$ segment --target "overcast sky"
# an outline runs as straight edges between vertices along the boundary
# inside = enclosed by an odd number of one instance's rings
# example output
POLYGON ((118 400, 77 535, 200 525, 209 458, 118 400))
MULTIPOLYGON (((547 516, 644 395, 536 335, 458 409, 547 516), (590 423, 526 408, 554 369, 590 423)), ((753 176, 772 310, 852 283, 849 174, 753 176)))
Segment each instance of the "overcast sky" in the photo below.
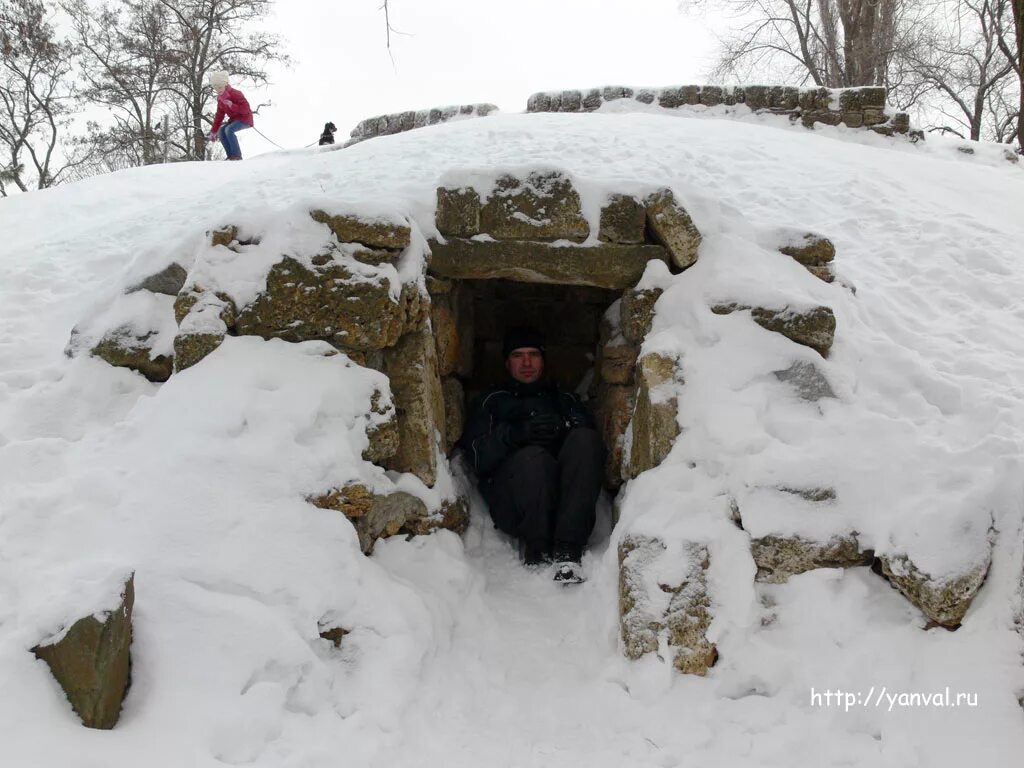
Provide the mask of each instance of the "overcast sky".
MULTIPOLYGON (((270 87, 258 90, 237 82, 252 104, 271 101, 256 118, 256 125, 268 138, 289 149, 314 142, 328 119, 337 124, 339 140, 344 140, 358 121, 374 115, 453 104, 491 102, 507 112, 524 111, 529 94, 539 91, 607 85, 658 86, 703 81, 717 44, 701 17, 680 13, 678 0, 518 0, 512 4, 487 0, 390 0, 392 26, 407 34, 392 35, 390 56, 386 46, 384 17, 378 0, 278 0, 274 23, 294 61, 291 69, 275 69, 270 87)), ((275 148, 250 131, 240 135, 244 152, 249 156, 275 148)))

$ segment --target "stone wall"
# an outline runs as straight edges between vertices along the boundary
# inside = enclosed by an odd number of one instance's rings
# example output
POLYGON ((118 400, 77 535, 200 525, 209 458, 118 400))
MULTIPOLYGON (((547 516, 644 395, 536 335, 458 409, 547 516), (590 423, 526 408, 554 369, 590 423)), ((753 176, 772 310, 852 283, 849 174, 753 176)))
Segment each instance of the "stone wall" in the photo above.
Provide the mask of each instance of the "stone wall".
POLYGON ((807 128, 819 123, 869 129, 885 135, 905 134, 910 131, 909 117, 904 113, 889 113, 886 109, 887 89, 879 87, 838 89, 751 85, 747 86, 714 86, 684 85, 653 89, 612 86, 591 89, 536 93, 528 98, 527 112, 588 112, 597 110, 606 102, 625 99, 669 109, 701 105, 708 107, 745 105, 753 111, 787 115, 794 121, 799 119, 807 128))
POLYGON ((344 146, 349 146, 362 141, 379 136, 396 134, 410 130, 446 122, 459 118, 483 117, 499 109, 494 104, 476 104, 447 106, 415 111, 407 111, 372 117, 361 121, 352 131, 349 139, 344 146))

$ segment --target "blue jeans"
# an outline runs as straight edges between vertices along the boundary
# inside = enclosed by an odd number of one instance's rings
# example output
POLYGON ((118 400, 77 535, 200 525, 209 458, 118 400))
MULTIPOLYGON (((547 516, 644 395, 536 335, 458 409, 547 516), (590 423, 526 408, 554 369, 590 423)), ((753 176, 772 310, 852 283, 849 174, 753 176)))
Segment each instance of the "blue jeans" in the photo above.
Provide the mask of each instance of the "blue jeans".
POLYGON ((252 127, 240 121, 230 121, 222 126, 218 132, 219 139, 227 154, 228 158, 237 158, 241 159, 241 150, 236 135, 237 132, 252 127))

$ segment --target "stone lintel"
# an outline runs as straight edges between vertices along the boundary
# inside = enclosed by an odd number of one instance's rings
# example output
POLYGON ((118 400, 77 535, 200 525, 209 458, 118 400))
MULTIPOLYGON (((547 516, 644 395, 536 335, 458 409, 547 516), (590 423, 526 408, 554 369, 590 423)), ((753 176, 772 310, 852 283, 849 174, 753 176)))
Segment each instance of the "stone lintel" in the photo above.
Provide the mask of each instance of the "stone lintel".
POLYGON ((590 247, 561 246, 533 241, 480 241, 450 238, 446 244, 431 242, 432 255, 429 270, 433 275, 456 279, 508 279, 523 282, 590 286, 620 290, 633 286, 642 276, 648 261, 656 259, 668 263, 669 253, 661 246, 606 244, 590 247))

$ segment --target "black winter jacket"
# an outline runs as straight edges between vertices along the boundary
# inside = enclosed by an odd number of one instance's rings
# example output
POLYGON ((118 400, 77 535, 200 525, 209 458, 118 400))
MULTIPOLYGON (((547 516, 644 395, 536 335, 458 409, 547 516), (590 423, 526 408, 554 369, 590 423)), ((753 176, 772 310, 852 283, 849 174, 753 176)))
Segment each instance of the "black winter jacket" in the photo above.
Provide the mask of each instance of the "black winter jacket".
MULTIPOLYGON (((495 472, 507 456, 517 448, 510 439, 510 427, 512 423, 524 420, 535 414, 555 413, 561 416, 567 427, 580 426, 594 427, 594 421, 581 401, 573 394, 559 390, 556 385, 544 382, 527 384, 511 380, 506 385, 492 390, 475 402, 460 442, 478 476, 484 480, 495 472)), ((557 445, 551 449, 557 452, 557 445)))

